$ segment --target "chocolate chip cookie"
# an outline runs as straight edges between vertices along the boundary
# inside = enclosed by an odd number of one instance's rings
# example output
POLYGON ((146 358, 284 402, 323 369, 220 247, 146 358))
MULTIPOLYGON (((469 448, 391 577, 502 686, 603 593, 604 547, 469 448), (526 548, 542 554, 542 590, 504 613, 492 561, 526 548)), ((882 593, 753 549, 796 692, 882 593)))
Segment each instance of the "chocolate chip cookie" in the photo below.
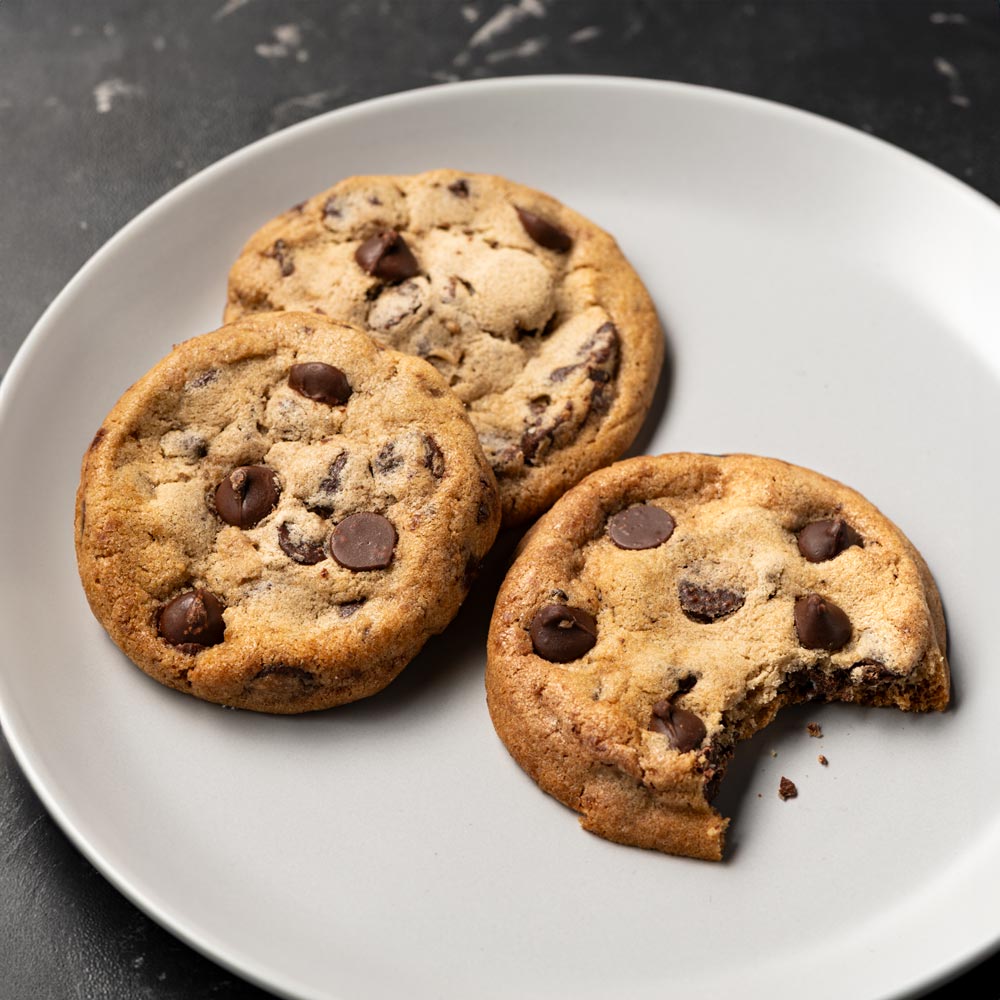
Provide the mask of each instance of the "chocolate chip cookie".
POLYGON ((495 480, 463 407, 434 368, 418 359, 380 348, 357 328, 313 315, 289 312, 251 317, 182 344, 125 393, 97 433, 84 459, 77 500, 76 543, 81 578, 94 613, 123 651, 148 674, 168 686, 226 705, 281 714, 320 709, 362 698, 383 688, 454 615, 499 527, 500 509, 495 480))
POLYGON ((266 224, 249 241, 230 273, 226 320, 262 310, 305 309, 357 324, 386 346, 423 358, 436 367, 466 406, 499 483, 506 526, 532 519, 586 474, 620 456, 636 436, 652 397, 663 358, 663 336, 647 291, 610 236, 551 197, 499 177, 439 170, 413 176, 366 176, 349 178, 266 224))
POLYGON ((937 590, 925 563, 899 529, 858 493, 817 473, 768 458, 671 454, 627 460, 593 474, 564 496, 530 531, 498 597, 490 629, 486 680, 489 708, 498 733, 515 759, 544 790, 580 813, 583 827, 613 841, 704 859, 721 858, 727 821, 710 804, 735 745, 767 724, 784 704, 814 700, 833 700, 919 711, 945 708, 950 697, 944 620, 937 590))

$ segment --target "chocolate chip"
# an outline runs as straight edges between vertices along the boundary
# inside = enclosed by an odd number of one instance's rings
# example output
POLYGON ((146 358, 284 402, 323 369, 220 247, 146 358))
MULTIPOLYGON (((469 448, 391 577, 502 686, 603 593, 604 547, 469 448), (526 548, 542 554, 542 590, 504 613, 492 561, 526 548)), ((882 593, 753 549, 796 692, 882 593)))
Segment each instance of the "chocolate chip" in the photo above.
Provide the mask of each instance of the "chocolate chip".
POLYGON ((678 586, 679 601, 684 614, 691 620, 705 624, 714 622, 739 610, 745 602, 745 593, 724 588, 714 589, 702 587, 688 580, 682 580, 678 586))
POLYGON ((784 801, 796 797, 798 793, 796 785, 788 778, 782 776, 779 783, 778 796, 784 801))
POLYGON ((244 529, 252 527, 264 518, 277 505, 279 494, 277 479, 274 472, 265 466, 241 466, 234 470, 218 486, 215 492, 215 506, 220 517, 228 523, 244 529))
POLYGON ((515 206, 520 222, 527 233, 539 246, 559 252, 567 252, 572 246, 572 239, 568 233, 542 217, 525 209, 515 206))
POLYGON ((291 253, 287 245, 283 239, 278 239, 273 245, 264 255, 273 259, 277 262, 281 270, 281 275, 285 277, 289 276, 294 272, 295 268, 291 253))
POLYGON ((529 628, 529 632, 535 653, 550 662, 569 662, 580 658, 596 644, 596 619, 585 610, 565 605, 551 604, 541 607, 536 613, 529 628))
POLYGON ((835 651, 844 647, 852 638, 852 626, 845 612, 835 604, 814 593, 797 599, 794 610, 794 618, 796 630, 800 644, 805 648, 835 651))
POLYGON ((353 616, 365 603, 364 598, 356 601, 344 602, 337 605, 338 613, 341 618, 348 618, 353 616))
POLYGON ((699 747, 707 734, 707 730, 702 720, 694 712, 673 706, 669 700, 662 700, 653 705, 652 716, 649 728, 666 736, 670 746, 682 753, 686 753, 699 747))
POLYGON ((403 462, 403 457, 396 450, 393 442, 388 442, 382 446, 377 454, 373 464, 374 470, 381 474, 385 474, 397 468, 403 462))
POLYGON ((161 609, 158 619, 158 633, 169 643, 176 646, 190 646, 205 647, 214 645, 223 641, 226 626, 223 617, 224 606, 214 594, 201 587, 176 596, 161 609))
POLYGON ((334 559, 342 566, 355 571, 381 569, 390 564, 398 535, 391 522, 382 515, 372 512, 361 512, 350 515, 338 524, 331 534, 329 546, 334 559))
POLYGON ((608 535, 616 546, 622 549, 637 550, 652 548, 659 546, 670 538, 675 528, 675 521, 669 513, 661 508, 650 504, 640 504, 619 512, 610 518, 607 525, 608 535))
POLYGON ((812 522, 801 529, 797 537, 798 547, 802 556, 811 562, 816 563, 831 559, 851 546, 863 546, 862 538, 847 522, 840 518, 812 522))
POLYGON ((293 532, 286 523, 282 523, 279 527, 277 532, 279 545, 283 552, 293 561, 301 565, 313 565, 323 561, 327 556, 322 542, 315 542, 306 538, 298 531, 293 532))
POLYGON ((321 362, 308 362, 293 365, 290 370, 288 380, 289 386, 298 393, 314 401, 337 406, 345 404, 353 392, 344 372, 337 367, 321 362))
POLYGON ((342 213, 335 197, 331 196, 326 201, 323 207, 323 216, 328 217, 338 218, 342 217, 342 213))
POLYGON ((443 477, 445 469, 445 462, 443 453, 434 438, 429 435, 425 435, 423 439, 424 443, 424 465, 431 473, 434 478, 439 479, 443 477))
POLYGON ((96 449, 107 434, 107 429, 102 426, 96 432, 88 448, 88 451, 92 451, 96 449))
POLYGON ((381 231, 363 242, 356 250, 355 257, 358 264, 368 273, 388 281, 400 281, 414 276, 420 272, 416 259, 399 233, 392 229, 381 231))
POLYGON ((556 383, 564 381, 569 374, 581 367, 582 361, 577 363, 564 366, 555 369, 550 373, 549 378, 551 382, 556 383))
POLYGON ((469 195, 469 186, 467 180, 463 179, 459 179, 448 185, 448 190, 457 197, 462 198, 467 198, 469 195))

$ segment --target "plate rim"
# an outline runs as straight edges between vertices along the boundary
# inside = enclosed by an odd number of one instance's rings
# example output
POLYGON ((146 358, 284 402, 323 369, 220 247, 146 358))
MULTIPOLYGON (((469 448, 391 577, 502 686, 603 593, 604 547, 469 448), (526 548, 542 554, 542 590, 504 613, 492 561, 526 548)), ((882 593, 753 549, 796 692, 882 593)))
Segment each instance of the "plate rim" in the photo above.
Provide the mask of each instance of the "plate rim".
MULTIPOLYGON (((130 219, 88 257, 41 314, 17 350, 0 382, 0 443, 12 409, 16 387, 46 343, 47 334, 72 296, 122 243, 190 193, 264 148, 271 149, 293 141, 300 135, 387 108, 438 100, 458 91, 498 92, 542 88, 566 92, 587 87, 624 91, 640 90, 670 97, 728 105, 746 113, 773 116, 803 127, 821 130, 867 149, 881 148, 881 152, 906 168, 922 172, 932 183, 944 184, 953 197, 965 198, 974 210, 985 213, 1000 232, 1000 205, 945 170, 884 139, 812 111, 764 98, 718 87, 655 78, 596 74, 535 74, 437 83, 373 97, 319 114, 255 140, 222 156, 163 193, 130 219)), ((325 1000, 341 994, 317 993, 285 972, 257 964, 251 954, 242 954, 210 934, 188 929, 185 918, 151 898, 147 890, 129 880, 110 859, 106 859, 67 815, 30 751, 31 739, 20 730, 17 708, 0 672, 0 725, 15 761, 46 810, 74 846, 129 901, 166 930, 207 958, 259 987, 290 1000, 325 1000)), ((1000 922, 987 939, 958 954, 936 975, 902 985, 901 989, 931 989, 955 977, 997 949, 1000 939, 1000 922)))

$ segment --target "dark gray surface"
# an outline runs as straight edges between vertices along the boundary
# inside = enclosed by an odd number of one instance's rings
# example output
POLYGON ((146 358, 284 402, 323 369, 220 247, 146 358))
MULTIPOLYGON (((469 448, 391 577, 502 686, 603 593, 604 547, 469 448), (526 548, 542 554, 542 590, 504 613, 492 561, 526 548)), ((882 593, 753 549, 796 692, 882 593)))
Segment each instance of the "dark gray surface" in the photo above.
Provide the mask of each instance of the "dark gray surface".
MULTIPOLYGON (((0 358, 2 372, 47 304, 87 258, 131 217, 183 179, 254 139, 315 114, 371 97, 448 80, 530 73, 599 73, 679 80, 731 89, 811 110, 880 136, 947 170, 996 201, 1000 196, 1000 22, 992 2, 760 0, 755 3, 660 0, 469 0, 376 0, 326 3, 282 0, 89 1, 85 3, 0 0, 0 299, 4 305, 0 358)), ((128 903, 83 859, 49 818, 0 739, 0 998, 114 998, 267 997, 174 939, 128 903)), ((932 995, 987 996, 967 976, 932 995)), ((1000 958, 986 963, 987 981, 997 982, 1000 958)))

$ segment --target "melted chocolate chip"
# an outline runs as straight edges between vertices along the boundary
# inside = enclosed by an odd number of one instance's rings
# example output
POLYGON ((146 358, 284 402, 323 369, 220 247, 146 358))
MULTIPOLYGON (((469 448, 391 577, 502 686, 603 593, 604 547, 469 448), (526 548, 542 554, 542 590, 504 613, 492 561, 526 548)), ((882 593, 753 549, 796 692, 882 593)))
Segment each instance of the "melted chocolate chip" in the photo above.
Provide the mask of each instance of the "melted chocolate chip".
POLYGON ((158 632, 171 645, 205 647, 223 642, 225 629, 223 617, 224 606, 214 594, 200 587, 176 596, 161 609, 158 619, 158 632))
POLYGON ((419 274, 419 267, 415 258, 403 238, 394 230, 382 230, 363 242, 356 250, 355 257, 358 264, 368 273, 388 281, 401 281, 419 274))
POLYGON ((268 251, 266 251, 265 256, 272 258, 278 263, 283 277, 289 276, 294 272, 295 268, 291 253, 287 245, 283 239, 278 239, 268 251))
POLYGON ((459 179, 448 185, 448 190, 457 197, 462 198, 467 198, 469 195, 469 186, 467 180, 463 179, 459 179))
POLYGON ((298 531, 293 532, 285 522, 278 527, 278 540, 280 548, 291 560, 301 565, 314 565, 326 559, 326 553, 322 542, 315 542, 308 539, 298 531))
POLYGON ((568 252, 572 246, 573 241, 569 234, 549 221, 538 215, 515 205, 516 212, 523 227, 532 240, 542 247, 559 252, 568 252))
POLYGON ((569 662, 580 658, 596 644, 596 619, 585 610, 565 605, 551 604, 541 607, 536 613, 528 630, 535 653, 550 662, 569 662))
POLYGON ((314 401, 336 406, 345 404, 353 392, 344 372, 337 367, 321 362, 308 362, 293 365, 289 371, 288 384, 293 390, 314 401))
POLYGON ((669 513, 661 508, 648 504, 640 504, 619 512, 609 519, 607 527, 608 535, 616 546, 623 549, 634 550, 653 548, 662 544, 670 538, 675 528, 675 521, 669 513))
POLYGON ((810 562, 817 563, 831 559, 849 547, 863 545, 861 537, 847 522, 840 518, 812 522, 801 529, 797 536, 798 548, 802 556, 810 562))
POLYGON ((348 618, 353 616, 365 603, 364 598, 356 601, 344 602, 337 605, 338 613, 341 618, 348 618))
POLYGON ((92 451, 96 449, 107 434, 107 429, 102 426, 96 432, 88 448, 88 451, 92 451))
POLYGON ((694 712, 673 706, 669 700, 661 700, 653 706, 649 728, 666 736, 670 746, 682 753, 686 753, 699 747, 707 734, 707 730, 702 720, 694 712))
POLYGON ((387 442, 382 447, 377 454, 373 464, 374 470, 381 474, 385 474, 394 470, 403 462, 403 456, 398 453, 393 442, 387 442))
POLYGON ((323 215, 326 217, 338 218, 342 217, 342 213, 338 203, 335 197, 331 196, 325 201, 323 208, 323 215))
POLYGON ((387 518, 374 512, 360 512, 348 516, 336 526, 330 536, 329 549, 334 558, 341 566, 355 571, 383 569, 392 561, 397 535, 395 528, 387 518))
POLYGON ((229 524, 245 529, 254 526, 273 510, 278 501, 279 491, 275 472, 264 466, 241 466, 234 470, 218 486, 215 492, 215 506, 220 517, 229 524))
POLYGON ((800 644, 805 648, 835 651, 847 645, 852 636, 852 626, 845 612, 835 604, 814 593, 797 599, 794 610, 794 618, 796 630, 800 644))
POLYGON ((745 593, 724 588, 714 589, 706 588, 683 579, 678 586, 679 601, 684 614, 691 620, 705 624, 714 622, 739 610, 745 602, 745 593))
POLYGON ((424 465, 431 473, 435 479, 442 479, 445 469, 445 462, 443 453, 434 438, 429 435, 425 435, 423 439, 424 443, 424 465))

